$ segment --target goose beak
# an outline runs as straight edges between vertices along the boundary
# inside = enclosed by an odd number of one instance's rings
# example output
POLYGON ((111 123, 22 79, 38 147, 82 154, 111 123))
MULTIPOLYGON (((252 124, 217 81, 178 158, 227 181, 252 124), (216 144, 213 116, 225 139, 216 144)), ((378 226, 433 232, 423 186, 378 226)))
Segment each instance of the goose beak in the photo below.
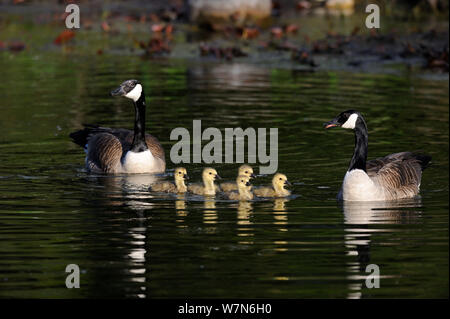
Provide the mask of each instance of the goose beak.
POLYGON ((111 91, 110 94, 112 96, 122 96, 126 95, 126 93, 121 85, 120 87, 119 85, 119 87, 111 91))
POLYGON ((246 182, 245 186, 251 186, 250 182, 246 182))
POLYGON ((215 179, 221 179, 221 178, 217 173, 215 176, 215 179))
POLYGON ((256 178, 256 175, 252 173, 250 176, 252 178, 256 178))
POLYGON ((293 186, 292 185, 287 179, 284 184, 289 186, 293 186))
POLYGON ((189 176, 186 174, 184 174, 184 179, 187 180, 189 179, 189 176))
POLYGON ((337 127, 341 125, 336 121, 338 120, 334 119, 331 121, 327 122, 323 124, 324 128, 327 129, 334 127, 337 127))

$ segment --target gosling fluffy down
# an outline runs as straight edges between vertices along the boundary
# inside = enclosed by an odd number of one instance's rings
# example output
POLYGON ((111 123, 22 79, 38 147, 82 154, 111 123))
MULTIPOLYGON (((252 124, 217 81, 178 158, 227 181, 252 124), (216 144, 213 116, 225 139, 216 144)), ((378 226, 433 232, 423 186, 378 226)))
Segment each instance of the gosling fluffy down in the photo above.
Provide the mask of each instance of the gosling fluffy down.
POLYGON ((286 197, 290 195, 291 193, 289 190, 285 189, 285 185, 291 185, 288 181, 286 175, 280 173, 276 173, 278 174, 275 174, 272 180, 272 187, 261 187, 254 189, 253 193, 257 196, 260 197, 286 197))
POLYGON ((174 179, 175 183, 170 182, 168 181, 157 183, 154 184, 150 186, 149 190, 155 192, 179 193, 183 193, 187 192, 187 188, 185 184, 185 180, 188 179, 187 171, 184 167, 179 167, 175 169, 174 174, 174 179))
POLYGON ((187 187, 188 191, 194 194, 199 195, 215 195, 216 193, 216 186, 213 182, 217 179, 220 179, 220 177, 215 169, 211 168, 208 167, 203 170, 202 175, 203 185, 201 184, 192 184, 187 187))
MULTIPOLYGON (((252 167, 246 164, 239 166, 238 172, 238 176, 246 176, 250 178, 255 178, 256 176, 254 175, 252 167)), ((220 189, 224 192, 237 191, 238 189, 238 184, 234 182, 225 182, 220 184, 220 189)))
POLYGON ((236 184, 238 188, 238 191, 225 192, 225 196, 229 199, 234 200, 251 200, 253 199, 252 186, 250 183, 250 178, 251 177, 243 175, 239 175, 236 180, 236 184))

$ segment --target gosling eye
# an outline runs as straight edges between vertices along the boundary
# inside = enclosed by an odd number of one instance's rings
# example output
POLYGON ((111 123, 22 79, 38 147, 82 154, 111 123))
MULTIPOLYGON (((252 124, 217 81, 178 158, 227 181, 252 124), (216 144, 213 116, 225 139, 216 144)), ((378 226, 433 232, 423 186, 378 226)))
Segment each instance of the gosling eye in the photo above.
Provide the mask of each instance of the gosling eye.
POLYGON ((209 172, 210 175, 213 173, 209 172))
POLYGON ((282 178, 279 178, 279 180, 282 180, 282 178))
POLYGON ((246 174, 248 174, 248 171, 245 171, 246 174))

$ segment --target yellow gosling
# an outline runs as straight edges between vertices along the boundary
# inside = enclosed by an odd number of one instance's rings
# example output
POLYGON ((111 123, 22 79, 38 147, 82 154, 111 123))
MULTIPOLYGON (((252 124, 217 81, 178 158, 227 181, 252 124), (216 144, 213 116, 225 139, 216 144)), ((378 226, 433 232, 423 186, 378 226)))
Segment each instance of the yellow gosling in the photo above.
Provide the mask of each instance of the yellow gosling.
POLYGON ((194 194, 201 195, 215 195, 216 191, 216 186, 213 182, 217 179, 220 179, 220 177, 215 169, 211 168, 205 168, 203 171, 202 175, 203 185, 201 184, 194 184, 188 185, 188 191, 194 194))
MULTIPOLYGON (((242 176, 240 175, 251 177, 249 178, 254 178, 255 176, 252 167, 246 164, 239 166, 238 172, 238 176, 242 176)), ((236 183, 232 182, 226 182, 220 184, 220 189, 224 192, 236 191, 238 190, 238 186, 236 183)))
POLYGON ((187 171, 184 167, 179 167, 175 169, 174 173, 174 177, 175 183, 170 182, 168 181, 157 183, 154 184, 150 186, 150 191, 156 192, 179 193, 183 193, 187 192, 187 188, 185 184, 185 180, 188 179, 187 171))
POLYGON ((234 191, 229 192, 225 193, 228 199, 235 200, 252 200, 253 198, 252 187, 250 183, 250 178, 251 177, 243 175, 239 175, 236 180, 236 184, 238 188, 238 192, 234 191))
POLYGON ((275 174, 272 180, 272 187, 262 187, 258 188, 253 191, 256 196, 261 197, 286 197, 290 195, 291 193, 289 190, 285 189, 285 185, 291 185, 288 181, 286 176, 284 174, 278 173, 276 174, 275 174))

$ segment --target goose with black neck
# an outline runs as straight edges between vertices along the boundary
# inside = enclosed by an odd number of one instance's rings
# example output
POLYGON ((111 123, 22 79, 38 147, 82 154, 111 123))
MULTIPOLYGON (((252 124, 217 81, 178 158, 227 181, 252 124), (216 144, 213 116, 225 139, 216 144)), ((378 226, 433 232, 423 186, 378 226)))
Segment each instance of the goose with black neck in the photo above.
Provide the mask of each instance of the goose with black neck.
POLYGON ((122 96, 132 100, 135 108, 135 113, 134 130, 130 130, 119 128, 111 128, 88 125, 83 129, 69 134, 73 141, 84 148, 87 155, 85 160, 87 171, 95 173, 107 173, 111 174, 126 173, 160 173, 165 171, 165 158, 164 151, 157 138, 145 132, 145 117, 146 111, 145 96, 142 85, 138 80, 127 80, 116 89, 111 92, 111 96, 122 96))
POLYGON ((359 201, 395 200, 415 197, 419 194, 422 172, 429 164, 431 157, 417 152, 403 152, 391 154, 381 158, 367 161, 368 149, 368 131, 366 123, 360 112, 353 110, 349 110, 341 113, 332 120, 324 124, 324 128, 340 127, 354 130, 355 138, 355 145, 354 152, 342 184, 342 187, 337 198, 341 200, 359 201))

